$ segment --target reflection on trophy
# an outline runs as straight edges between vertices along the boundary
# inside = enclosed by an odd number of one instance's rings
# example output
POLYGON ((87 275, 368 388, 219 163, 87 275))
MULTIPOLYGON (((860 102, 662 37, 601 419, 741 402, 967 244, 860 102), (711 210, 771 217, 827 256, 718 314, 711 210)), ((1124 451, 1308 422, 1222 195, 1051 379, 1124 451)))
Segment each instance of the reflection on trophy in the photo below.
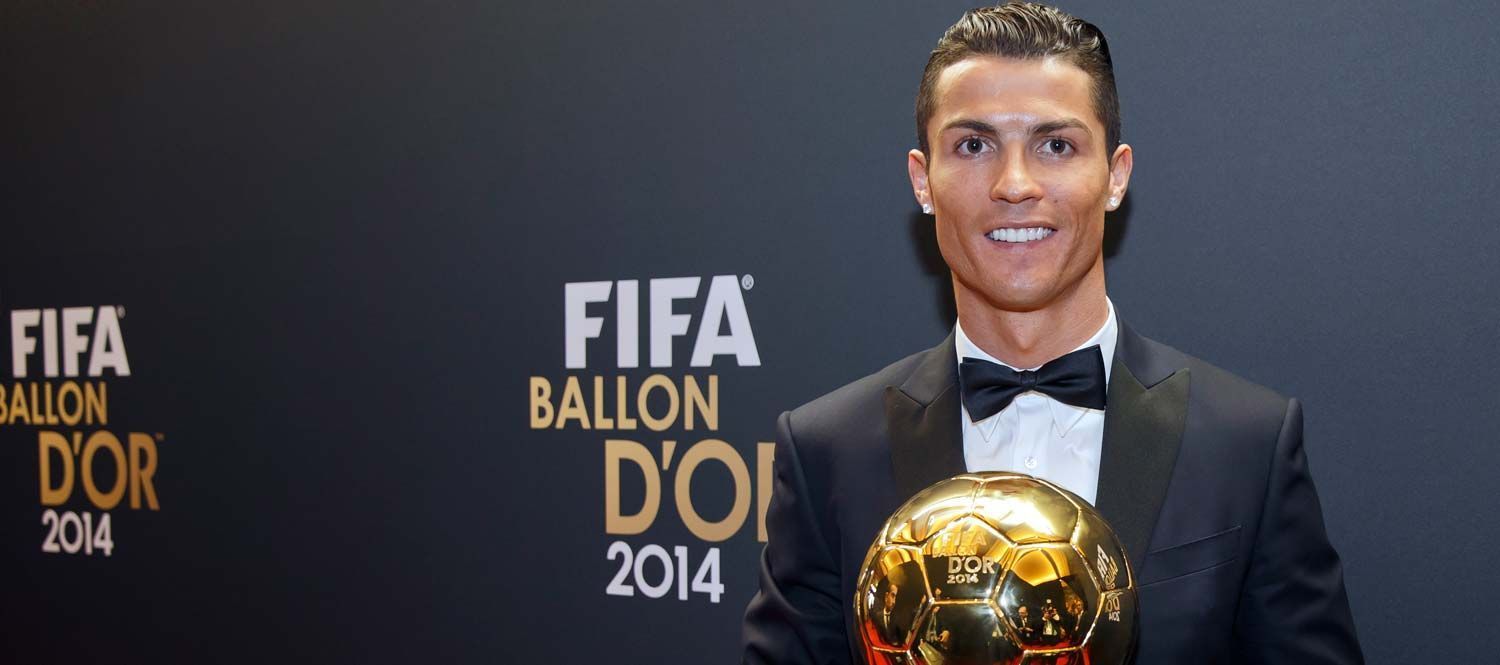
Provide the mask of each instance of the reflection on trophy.
POLYGON ((1133 575, 1119 540, 1093 507, 1075 495, 1048 482, 1018 473, 973 473, 943 481, 917 494, 888 519, 868 552, 855 591, 856 624, 867 663, 944 665, 1044 663, 1110 665, 1129 662, 1136 629, 1136 599, 1133 575))

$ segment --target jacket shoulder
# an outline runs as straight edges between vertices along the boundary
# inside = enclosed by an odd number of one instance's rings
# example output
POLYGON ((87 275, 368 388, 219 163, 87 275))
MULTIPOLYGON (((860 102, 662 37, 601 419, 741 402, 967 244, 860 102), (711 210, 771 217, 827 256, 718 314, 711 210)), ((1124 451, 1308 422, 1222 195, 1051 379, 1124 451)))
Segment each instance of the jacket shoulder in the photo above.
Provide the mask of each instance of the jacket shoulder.
POLYGON ((1219 366, 1160 342, 1140 336, 1139 341, 1147 348, 1155 366, 1167 370, 1164 375, 1185 369, 1189 372, 1189 405, 1203 421, 1229 427, 1244 427, 1258 430, 1267 427, 1274 427, 1272 433, 1279 431, 1292 400, 1288 397, 1270 388, 1249 380, 1219 366))
POLYGON ((909 355, 875 372, 837 388, 792 410, 787 414, 788 424, 800 447, 860 437, 867 438, 884 429, 884 394, 887 387, 900 385, 916 370, 926 355, 935 351, 931 349, 909 355))

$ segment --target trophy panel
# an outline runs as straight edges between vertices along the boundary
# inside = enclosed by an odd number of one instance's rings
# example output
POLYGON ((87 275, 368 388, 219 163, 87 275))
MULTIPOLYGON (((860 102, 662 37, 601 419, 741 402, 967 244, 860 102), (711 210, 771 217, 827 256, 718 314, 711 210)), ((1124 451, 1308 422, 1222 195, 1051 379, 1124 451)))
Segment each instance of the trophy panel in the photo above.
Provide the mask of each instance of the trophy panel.
POLYGON ((924 665, 988 665, 994 663, 1018 664, 1024 652, 1022 648, 1009 639, 990 604, 985 602, 937 603, 924 618, 917 642, 911 652, 914 662, 924 665))
POLYGON ((930 594, 935 601, 954 600, 987 600, 992 596, 1000 576, 1006 568, 1013 545, 985 522, 971 515, 952 522, 941 531, 931 536, 923 546, 924 568, 928 575, 930 594))
POLYGON ((1113 532, 1098 514, 1091 509, 1080 511, 1077 528, 1072 539, 1079 553, 1089 564, 1090 571, 1094 576, 1100 590, 1105 591, 1124 588, 1133 588, 1133 573, 1124 549, 1113 532))
POLYGON ((890 517, 886 540, 896 544, 919 544, 954 520, 969 514, 973 508, 973 492, 977 481, 964 477, 958 477, 940 483, 918 493, 890 517))
POLYGON ((1103 594, 1099 612, 1092 631, 1088 636, 1083 650, 1088 656, 1091 665, 1122 665, 1127 662, 1133 637, 1137 628, 1137 603, 1134 590, 1117 590, 1103 594))
POLYGON ((1004 619, 1020 644, 1029 649, 1051 650, 1072 648, 1083 644, 1095 619, 1099 605, 1099 594, 1083 561, 1070 544, 1047 544, 1026 547, 1017 552, 1011 567, 1001 584, 997 600, 1004 619))
POLYGON ((866 661, 871 665, 915 665, 916 662, 908 652, 896 652, 877 649, 871 649, 866 655, 866 661))
POLYGON ((1096 665, 1096 662, 1090 659, 1078 650, 1069 650, 1058 652, 1051 651, 1028 653, 1023 661, 1023 665, 1096 665))
POLYGON ((922 569, 921 552, 915 548, 895 546, 884 549, 878 554, 874 562, 861 577, 856 615, 857 626, 864 636, 866 643, 875 647, 903 651, 910 645, 912 633, 919 614, 928 601, 925 579, 922 569))
POLYGON ((1072 502, 1050 487, 1030 478, 1010 476, 987 479, 973 496, 974 513, 980 516, 1006 537, 1019 544, 1068 541, 1073 534, 1079 511, 1072 502))

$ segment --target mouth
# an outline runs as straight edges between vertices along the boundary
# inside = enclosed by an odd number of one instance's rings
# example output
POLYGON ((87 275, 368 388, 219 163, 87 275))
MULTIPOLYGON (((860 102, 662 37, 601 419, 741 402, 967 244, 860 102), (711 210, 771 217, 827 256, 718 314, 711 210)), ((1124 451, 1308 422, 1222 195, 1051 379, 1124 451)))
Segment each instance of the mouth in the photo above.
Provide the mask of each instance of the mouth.
POLYGON ((1011 244, 1024 244, 1037 242, 1046 239, 1055 233, 1054 229, 1043 226, 1035 226, 1031 227, 1009 228, 996 228, 985 235, 989 240, 1011 244))

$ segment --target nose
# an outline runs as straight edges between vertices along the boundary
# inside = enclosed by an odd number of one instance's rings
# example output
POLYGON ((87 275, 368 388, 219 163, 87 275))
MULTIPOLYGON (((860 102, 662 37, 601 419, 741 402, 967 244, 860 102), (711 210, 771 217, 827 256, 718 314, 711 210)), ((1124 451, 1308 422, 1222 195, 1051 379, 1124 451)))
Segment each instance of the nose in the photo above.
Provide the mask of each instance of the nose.
POLYGON ((997 166, 998 171, 990 193, 992 200, 1013 203, 1021 203, 1028 200, 1041 198, 1041 186, 1034 177, 1023 151, 1013 148, 997 166))

